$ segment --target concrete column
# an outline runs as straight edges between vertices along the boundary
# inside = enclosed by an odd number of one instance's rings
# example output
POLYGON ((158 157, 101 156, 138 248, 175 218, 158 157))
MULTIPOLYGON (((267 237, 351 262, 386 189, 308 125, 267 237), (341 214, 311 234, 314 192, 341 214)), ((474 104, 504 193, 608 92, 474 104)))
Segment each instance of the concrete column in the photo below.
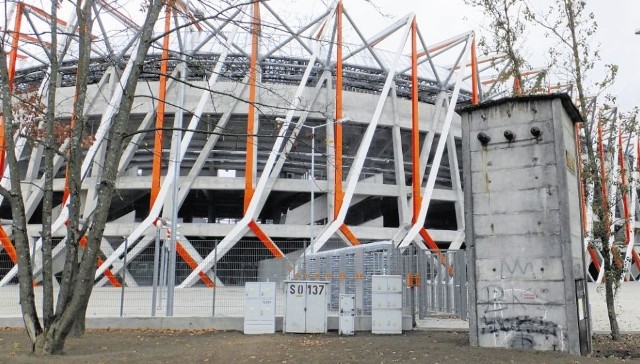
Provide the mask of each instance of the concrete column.
POLYGON ((469 260, 470 336, 471 344, 488 347, 511 347, 561 351, 584 355, 590 351, 587 304, 578 185, 579 179, 574 123, 582 120, 568 95, 542 95, 500 100, 465 109, 462 114, 462 121, 466 238, 469 260))

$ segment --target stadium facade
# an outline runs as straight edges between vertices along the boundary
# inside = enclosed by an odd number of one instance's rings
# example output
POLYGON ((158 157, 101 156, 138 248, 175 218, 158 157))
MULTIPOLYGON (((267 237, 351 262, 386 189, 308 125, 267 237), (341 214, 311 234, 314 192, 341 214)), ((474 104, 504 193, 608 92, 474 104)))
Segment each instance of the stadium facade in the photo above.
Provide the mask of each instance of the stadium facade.
MULTIPOLYGON (((414 241, 426 249, 461 248, 464 238, 460 156, 460 120, 454 108, 477 100, 477 63, 472 60, 474 33, 467 33, 427 47, 413 13, 390 24, 375 36, 365 37, 340 1, 304 24, 284 21, 267 1, 233 8, 219 18, 208 18, 194 6, 180 8, 169 23, 170 31, 190 20, 190 25, 165 35, 158 23, 158 39, 142 74, 129 124, 130 137, 120 163, 119 175, 101 250, 103 258, 95 279, 104 284, 106 271, 116 274, 122 270, 126 243, 128 264, 135 264, 138 255, 151 248, 157 235, 167 239, 171 219, 177 214, 178 255, 191 267, 191 273, 179 282, 184 287, 199 283, 198 276, 208 272, 213 262, 244 242, 258 242, 267 256, 280 256, 306 248, 311 252, 387 239, 402 247, 414 241), (213 257, 211 241, 216 241, 218 249, 213 257)), ((100 180, 100 165, 108 151, 104 147, 110 121, 121 97, 135 43, 137 23, 103 1, 98 1, 100 23, 126 25, 127 30, 107 38, 108 30, 96 28, 100 41, 95 42, 90 70, 91 83, 87 92, 90 136, 97 140, 88 148, 83 166, 82 199, 86 217, 95 206, 95 189, 100 180)), ((37 248, 43 183, 42 148, 23 142, 17 144, 33 245, 37 248)), ((48 64, 38 61, 37 43, 23 44, 17 53, 31 56, 17 61, 15 80, 17 90, 42 90, 47 81, 48 64)), ((61 64, 61 83, 56 96, 59 120, 70 120, 74 97, 77 60, 73 58, 73 39, 69 39, 70 51, 61 64)), ((66 218, 64 206, 65 168, 61 157, 55 162, 56 235, 64 239, 66 218)), ((3 264, 0 284, 6 284, 15 278, 15 266, 3 264)), ((35 17, 38 8, 23 4, 11 14, 35 17)), ((7 201, 2 201, 2 219, 11 219, 7 201)), ((0 254, 4 263, 10 263, 6 248, 0 254)))

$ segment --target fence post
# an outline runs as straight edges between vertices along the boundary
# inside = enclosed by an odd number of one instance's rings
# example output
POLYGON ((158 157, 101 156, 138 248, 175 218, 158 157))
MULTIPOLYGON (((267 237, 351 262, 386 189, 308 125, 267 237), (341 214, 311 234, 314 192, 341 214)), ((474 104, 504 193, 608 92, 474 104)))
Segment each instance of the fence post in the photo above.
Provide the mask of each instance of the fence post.
POLYGON ((121 296, 120 299, 120 317, 124 316, 123 315, 124 299, 126 280, 127 265, 128 243, 128 237, 125 237, 124 242, 124 256, 122 272, 121 296))
POLYGON ((214 284, 212 288, 213 292, 212 293, 212 317, 215 317, 215 305, 216 295, 217 285, 216 283, 218 279, 217 272, 217 248, 218 242, 215 242, 214 251, 214 265, 213 269, 214 275, 214 284))
POLYGON ((159 259, 160 253, 159 255, 160 243, 160 229, 158 226, 156 229, 156 235, 154 251, 154 259, 153 272, 152 289, 151 316, 155 318, 157 306, 157 294, 159 270, 159 259))

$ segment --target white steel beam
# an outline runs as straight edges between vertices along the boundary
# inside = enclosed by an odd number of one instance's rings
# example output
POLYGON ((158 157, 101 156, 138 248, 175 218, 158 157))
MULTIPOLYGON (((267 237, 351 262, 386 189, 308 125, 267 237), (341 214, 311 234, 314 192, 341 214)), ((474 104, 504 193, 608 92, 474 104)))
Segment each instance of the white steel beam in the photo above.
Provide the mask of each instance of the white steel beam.
MULTIPOLYGON (((128 237, 128 241, 133 243, 137 242, 141 235, 154 224, 164 206, 170 190, 175 176, 175 168, 168 168, 167 172, 155 202, 148 215, 133 231, 128 237)), ((180 144, 180 155, 175 158, 182 159, 187 150, 205 107, 210 97, 210 91, 204 90, 201 96, 197 107, 185 131, 180 144)), ((124 241, 105 261, 96 271, 96 280, 124 251, 124 241)), ((218 78, 219 73, 213 72, 208 81, 208 88, 211 89, 216 82, 218 78)), ((234 40, 230 37, 228 41, 232 42, 234 40)), ((215 68, 222 62, 217 62, 215 68)))
MULTIPOLYGON (((423 227, 429 205, 431 201, 438 171, 440 166, 443 152, 447 142, 447 138, 453 117, 455 112, 455 108, 460 90, 466 67, 460 67, 456 79, 454 90, 451 96, 451 101, 449 105, 445 119, 443 124, 435 154, 424 191, 424 196, 420 207, 420 211, 415 223, 401 242, 400 247, 406 247, 416 238, 419 232, 423 227)), ((470 51, 471 41, 471 35, 467 41, 462 59, 466 60, 470 51)), ((418 245, 423 248, 423 243, 418 245)))
POLYGON ((347 183, 342 205, 335 220, 331 222, 309 248, 310 253, 316 253, 336 232, 344 222, 345 217, 358 182, 359 176, 363 166, 381 114, 387 100, 390 91, 401 54, 407 40, 409 34, 412 17, 406 17, 405 28, 395 55, 391 69, 388 71, 384 86, 379 96, 375 110, 368 126, 364 134, 361 142, 348 174, 347 179, 347 183))
MULTIPOLYGON (((232 230, 218 245, 216 251, 210 253, 190 274, 177 288, 182 288, 190 286, 198 279, 198 273, 209 270, 213 264, 217 256, 224 256, 247 231, 249 223, 254 220, 259 213, 260 197, 265 191, 275 164, 280 157, 281 150, 293 117, 297 110, 303 93, 314 66, 315 61, 318 57, 320 50, 320 43, 318 39, 312 40, 314 51, 309 61, 292 101, 290 109, 287 113, 285 120, 279 130, 275 141, 266 163, 245 213, 243 217, 232 230)), ((323 19, 326 23, 327 18, 323 19)))
MULTIPOLYGON (((106 108, 102 116, 101 121, 95 136, 96 142, 90 146, 83 161, 81 168, 81 178, 84 179, 92 164, 99 147, 106 138, 113 117, 117 111, 122 99, 124 90, 124 85, 127 81, 132 71, 133 63, 136 57, 131 57, 119 81, 120 87, 116 87, 106 108)), ((61 212, 52 225, 52 231, 54 232, 63 227, 68 217, 68 209, 65 209, 69 201, 63 201, 61 212)), ((4 286, 14 277, 17 272, 17 264, 0 280, 0 286, 4 286)), ((39 249, 42 244, 41 238, 36 241, 36 249, 39 249)))
POLYGON ((404 154, 402 146, 400 120, 397 99, 396 86, 394 82, 391 92, 391 98, 393 111, 394 123, 392 130, 392 134, 395 175, 398 192, 397 198, 399 218, 399 226, 402 227, 411 222, 411 215, 407 198, 409 192, 406 183, 404 163, 404 154))

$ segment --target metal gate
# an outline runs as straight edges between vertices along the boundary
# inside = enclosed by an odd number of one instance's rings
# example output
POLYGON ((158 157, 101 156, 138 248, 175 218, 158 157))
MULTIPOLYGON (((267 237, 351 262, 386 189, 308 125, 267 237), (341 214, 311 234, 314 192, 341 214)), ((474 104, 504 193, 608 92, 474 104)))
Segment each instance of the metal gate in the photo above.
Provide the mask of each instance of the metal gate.
POLYGON ((412 306, 414 311, 421 319, 433 314, 449 314, 458 316, 462 319, 467 319, 468 309, 467 292, 466 251, 458 250, 443 251, 436 253, 410 246, 401 253, 403 272, 409 289, 405 290, 405 301, 412 306))

